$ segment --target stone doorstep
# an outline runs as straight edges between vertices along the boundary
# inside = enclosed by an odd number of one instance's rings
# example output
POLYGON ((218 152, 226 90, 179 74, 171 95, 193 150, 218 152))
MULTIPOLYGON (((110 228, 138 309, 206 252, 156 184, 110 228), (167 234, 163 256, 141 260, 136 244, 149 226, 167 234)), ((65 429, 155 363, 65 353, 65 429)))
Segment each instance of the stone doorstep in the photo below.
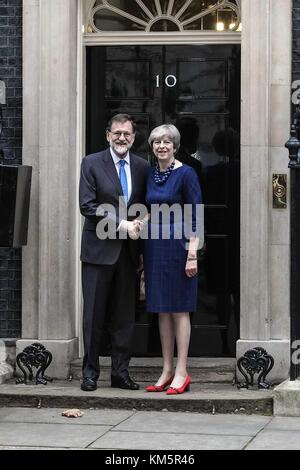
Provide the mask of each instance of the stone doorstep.
POLYGON ((14 377, 14 368, 16 356, 15 351, 16 347, 16 341, 13 339, 0 338, 0 384, 2 384, 14 377))
POLYGON ((2 384, 9 380, 10 379, 12 379, 14 374, 14 370, 12 366, 9 364, 5 362, 6 363, 0 363, 0 384, 2 384))
MULTIPOLYGON (((225 383, 232 384, 235 378, 235 370, 236 358, 190 358, 188 370, 194 382, 203 383, 225 383)), ((157 379, 161 372, 162 364, 161 358, 146 358, 132 358, 130 365, 130 373, 137 382, 156 382, 157 379)), ((108 381, 110 380, 110 357, 100 357, 101 376, 101 380, 108 381)), ((82 359, 77 359, 71 363, 70 374, 73 379, 78 380, 82 379, 82 370, 81 372, 82 359)))
POLYGON ((69 408, 96 409, 128 409, 158 411, 183 411, 201 413, 223 413, 273 415, 273 391, 244 390, 238 390, 236 386, 225 384, 207 384, 192 383, 190 392, 170 397, 163 393, 149 393, 144 390, 146 383, 142 384, 140 391, 130 391, 112 388, 110 384, 102 381, 98 382, 98 389, 93 392, 85 392, 80 390, 80 381, 52 382, 45 386, 23 385, 17 385, 13 382, 7 383, 0 386, 0 407, 7 407, 69 408))
POLYGON ((300 415, 300 380, 299 378, 294 381, 287 380, 278 385, 274 390, 274 416, 299 417, 300 415))

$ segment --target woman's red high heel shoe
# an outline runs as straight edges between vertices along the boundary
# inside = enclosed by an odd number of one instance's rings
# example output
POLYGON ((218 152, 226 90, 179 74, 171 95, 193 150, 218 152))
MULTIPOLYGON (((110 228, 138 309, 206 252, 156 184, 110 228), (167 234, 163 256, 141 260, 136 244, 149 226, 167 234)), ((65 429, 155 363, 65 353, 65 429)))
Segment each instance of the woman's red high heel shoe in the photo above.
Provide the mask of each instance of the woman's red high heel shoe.
POLYGON ((173 380, 174 376, 174 375, 164 383, 163 384, 158 386, 156 385, 151 385, 147 386, 145 390, 149 392, 163 392, 168 385, 170 385, 173 380))
POLYGON ((181 394, 187 391, 189 391, 190 388, 191 378, 188 374, 183 385, 180 387, 179 388, 171 387, 167 390, 166 394, 168 395, 172 395, 181 394))

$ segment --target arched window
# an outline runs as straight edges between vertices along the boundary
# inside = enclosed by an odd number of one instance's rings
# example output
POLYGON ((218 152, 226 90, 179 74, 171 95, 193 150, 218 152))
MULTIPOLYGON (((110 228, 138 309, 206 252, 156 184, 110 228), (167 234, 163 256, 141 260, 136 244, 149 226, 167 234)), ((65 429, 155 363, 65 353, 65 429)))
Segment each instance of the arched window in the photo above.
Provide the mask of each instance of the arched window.
POLYGON ((101 33, 118 31, 135 32, 172 32, 176 31, 181 32, 204 31, 241 31, 241 0, 96 0, 90 10, 86 33, 101 33))

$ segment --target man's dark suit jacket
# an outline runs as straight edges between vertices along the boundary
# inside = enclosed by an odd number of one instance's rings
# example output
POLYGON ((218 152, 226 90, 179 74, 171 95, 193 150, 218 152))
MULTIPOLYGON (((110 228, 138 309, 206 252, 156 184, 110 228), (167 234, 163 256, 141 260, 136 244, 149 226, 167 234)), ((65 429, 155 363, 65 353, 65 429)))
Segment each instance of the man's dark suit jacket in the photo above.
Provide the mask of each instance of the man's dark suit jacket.
MULTIPOLYGON (((101 216, 96 215, 96 211, 101 204, 109 204, 115 207, 116 213, 116 228, 120 221, 118 217, 119 198, 123 195, 119 177, 109 149, 104 151, 86 156, 82 161, 80 183, 79 198, 81 214, 85 217, 85 221, 83 229, 81 251, 81 261, 87 263, 103 265, 112 265, 118 260, 123 243, 128 243, 130 252, 134 262, 138 264, 140 242, 131 240, 111 239, 100 240, 96 233, 97 223, 101 220, 101 216)), ((136 155, 130 153, 130 164, 132 183, 132 193, 128 204, 128 208, 132 205, 138 203, 145 203, 146 184, 149 168, 148 162, 136 155)))

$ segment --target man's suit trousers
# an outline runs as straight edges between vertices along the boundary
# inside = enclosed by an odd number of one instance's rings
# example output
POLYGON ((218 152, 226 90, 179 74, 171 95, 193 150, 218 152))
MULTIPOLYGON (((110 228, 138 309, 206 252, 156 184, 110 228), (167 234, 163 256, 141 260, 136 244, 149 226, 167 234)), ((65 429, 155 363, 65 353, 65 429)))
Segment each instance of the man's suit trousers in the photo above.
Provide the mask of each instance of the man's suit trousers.
POLYGON ((101 334, 105 323, 108 322, 110 326, 112 367, 111 372, 113 376, 128 377, 128 366, 131 357, 135 315, 136 285, 136 267, 129 253, 127 241, 124 241, 119 258, 114 265, 102 265, 82 263, 82 280, 84 305, 83 312, 84 357, 83 362, 83 376, 97 380, 100 374, 99 357, 101 334))

